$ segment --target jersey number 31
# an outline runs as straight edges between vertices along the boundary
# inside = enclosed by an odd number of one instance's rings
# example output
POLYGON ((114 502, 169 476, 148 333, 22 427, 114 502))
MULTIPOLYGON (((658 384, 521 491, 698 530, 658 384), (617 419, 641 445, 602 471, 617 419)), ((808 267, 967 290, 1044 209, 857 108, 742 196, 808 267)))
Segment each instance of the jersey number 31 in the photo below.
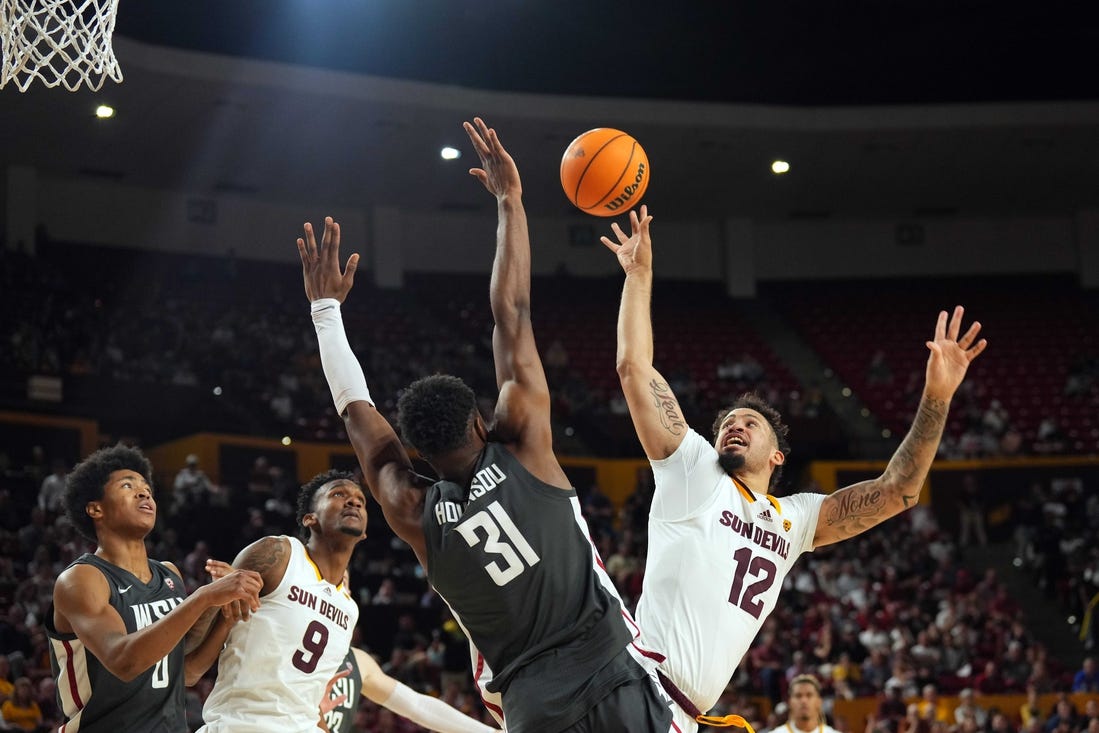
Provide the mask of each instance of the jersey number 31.
POLYGON ((455 527, 471 548, 476 547, 482 538, 478 531, 483 532, 484 552, 499 556, 499 561, 495 560, 483 566, 497 586, 504 586, 522 573, 528 566, 532 567, 539 562, 540 558, 518 529, 511 518, 498 502, 492 502, 485 509, 471 516, 455 527), (501 531, 505 537, 501 539, 501 531))

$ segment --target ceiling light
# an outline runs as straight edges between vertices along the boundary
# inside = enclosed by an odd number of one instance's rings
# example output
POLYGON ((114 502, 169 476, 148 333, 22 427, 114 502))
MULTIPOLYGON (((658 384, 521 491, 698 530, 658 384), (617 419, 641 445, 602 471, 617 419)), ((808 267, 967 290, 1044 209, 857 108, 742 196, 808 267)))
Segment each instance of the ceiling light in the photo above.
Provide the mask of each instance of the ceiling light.
POLYGON ((445 160, 454 160, 460 158, 461 153, 458 149, 448 146, 441 148, 440 155, 445 160))
POLYGON ((782 160, 776 160, 772 162, 771 167, 772 172, 776 174, 784 174, 788 172, 790 168, 789 162, 782 160))
POLYGON ((114 108, 106 104, 97 105, 95 112, 96 117, 102 119, 108 119, 114 117, 116 112, 114 108))

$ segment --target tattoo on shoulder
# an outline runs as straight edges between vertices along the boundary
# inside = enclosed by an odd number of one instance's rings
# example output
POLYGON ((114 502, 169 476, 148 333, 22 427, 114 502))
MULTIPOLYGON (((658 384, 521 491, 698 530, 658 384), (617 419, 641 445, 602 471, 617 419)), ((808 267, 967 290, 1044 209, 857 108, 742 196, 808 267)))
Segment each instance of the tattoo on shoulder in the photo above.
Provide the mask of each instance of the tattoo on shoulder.
POLYGON ((687 425, 680 412, 680 407, 668 384, 653 379, 650 383, 650 389, 654 404, 658 409, 658 413, 660 417, 662 426, 673 435, 680 436, 686 429, 687 425))
POLYGON ((265 575, 271 569, 280 563, 285 556, 286 550, 285 544, 281 539, 270 537, 256 543, 243 560, 242 565, 245 569, 256 571, 261 575, 265 575))
POLYGON ((851 487, 835 494, 834 499, 825 517, 826 524, 852 534, 857 534, 876 525, 886 503, 885 491, 874 485, 851 487))

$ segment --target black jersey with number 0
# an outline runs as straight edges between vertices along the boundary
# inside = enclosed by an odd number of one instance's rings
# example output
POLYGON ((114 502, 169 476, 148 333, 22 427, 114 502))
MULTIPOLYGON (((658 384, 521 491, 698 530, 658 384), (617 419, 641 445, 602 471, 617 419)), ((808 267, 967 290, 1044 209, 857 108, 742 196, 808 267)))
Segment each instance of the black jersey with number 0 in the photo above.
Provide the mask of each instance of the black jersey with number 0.
MULTIPOLYGON (((46 616, 46 628, 50 643, 50 655, 59 703, 67 721, 63 729, 69 733, 187 733, 184 702, 184 653, 182 640, 165 657, 130 681, 125 682, 111 674, 74 633, 60 634, 54 626, 52 605, 46 616)), ((181 603, 186 595, 182 579, 162 563, 149 559, 152 579, 146 584, 131 573, 92 554, 85 554, 72 563, 93 565, 105 575, 110 591, 110 604, 120 615, 129 634, 157 621, 181 603)))
POLYGON ((503 444, 488 443, 468 488, 446 481, 437 482, 427 491, 423 521, 427 550, 429 580, 451 608, 479 654, 473 672, 481 689, 501 694, 509 733, 557 731, 575 722, 617 686, 645 674, 628 655, 621 654, 633 637, 620 601, 605 573, 597 565, 597 555, 584 526, 575 491, 553 487, 532 476, 503 444))

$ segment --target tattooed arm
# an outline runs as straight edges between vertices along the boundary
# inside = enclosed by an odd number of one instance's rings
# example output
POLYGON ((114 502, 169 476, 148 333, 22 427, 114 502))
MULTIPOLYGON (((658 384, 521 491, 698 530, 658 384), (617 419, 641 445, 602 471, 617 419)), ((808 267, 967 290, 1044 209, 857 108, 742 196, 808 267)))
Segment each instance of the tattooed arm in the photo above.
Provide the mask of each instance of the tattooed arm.
POLYGON ((237 556, 232 564, 234 568, 256 571, 262 579, 263 586, 259 594, 261 598, 274 590, 281 582, 289 562, 290 554, 289 542, 285 537, 268 536, 256 541, 243 549, 237 556))
POLYGON ((822 504, 813 544, 818 547, 852 537, 915 505, 935 457, 943 432, 951 399, 964 378, 969 365, 987 346, 985 339, 975 340, 982 326, 975 321, 963 336, 959 337, 964 309, 958 305, 948 323, 946 311, 939 313, 934 340, 926 343, 930 353, 927 366, 924 392, 913 424, 880 477, 844 488, 827 497, 822 504))
POLYGON ((648 458, 655 460, 667 458, 679 447, 688 429, 681 407, 665 379, 653 366, 653 336, 650 310, 653 274, 649 225, 652 219, 643 205, 639 213, 630 211, 631 233, 628 237, 615 222, 611 227, 618 240, 617 245, 607 237, 601 237, 604 244, 615 253, 626 275, 621 299, 617 330, 617 352, 616 367, 637 435, 648 458))

